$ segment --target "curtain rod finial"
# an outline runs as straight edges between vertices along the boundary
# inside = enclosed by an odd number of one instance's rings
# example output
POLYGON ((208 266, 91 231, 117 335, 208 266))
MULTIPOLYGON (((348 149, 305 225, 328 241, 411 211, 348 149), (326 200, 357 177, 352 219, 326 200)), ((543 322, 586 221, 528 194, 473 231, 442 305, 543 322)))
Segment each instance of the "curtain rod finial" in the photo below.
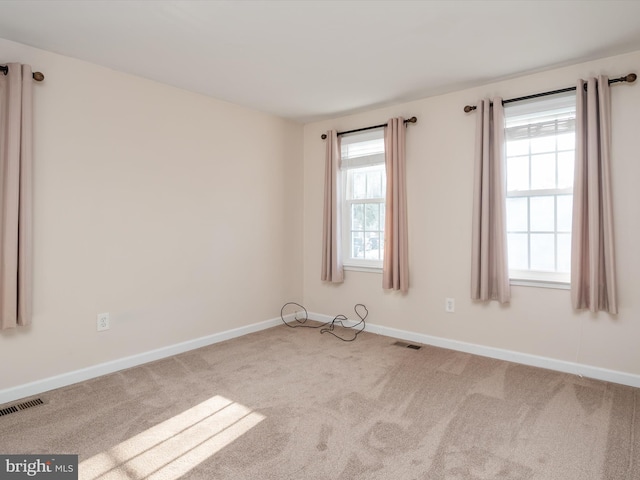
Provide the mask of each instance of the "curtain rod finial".
POLYGON ((39 72, 33 72, 32 76, 34 80, 35 80, 39 82, 43 81, 45 77, 43 73, 39 72))
POLYGON ((468 105, 464 107, 464 112, 467 113, 468 113, 476 109, 476 106, 472 106, 468 105))
POLYGON ((626 80, 628 83, 632 83, 636 81, 637 77, 638 76, 634 73, 631 73, 626 76, 626 80))
POLYGON ((327 138, 327 135, 326 134, 322 134, 321 136, 321 140, 322 138, 323 140, 327 138))

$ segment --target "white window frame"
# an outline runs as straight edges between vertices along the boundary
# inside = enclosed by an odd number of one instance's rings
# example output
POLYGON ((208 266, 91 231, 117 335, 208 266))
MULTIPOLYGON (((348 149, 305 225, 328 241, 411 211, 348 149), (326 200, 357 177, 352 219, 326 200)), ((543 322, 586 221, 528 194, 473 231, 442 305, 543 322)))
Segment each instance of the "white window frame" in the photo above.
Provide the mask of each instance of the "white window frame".
MULTIPOLYGON (((527 198, 527 230, 510 230, 507 222, 507 234, 527 234, 527 256, 529 265, 531 265, 531 234, 554 234, 554 263, 556 270, 558 266, 559 245, 558 241, 559 235, 571 234, 570 230, 559 230, 558 219, 558 198, 562 196, 573 195, 573 186, 560 188, 535 189, 530 187, 517 190, 508 190, 507 182, 508 174, 508 138, 506 129, 513 125, 518 124, 518 120, 524 117, 548 116, 552 112, 571 112, 575 115, 575 94, 566 95, 536 99, 522 104, 505 106, 505 173, 505 190, 507 199, 512 198, 527 198), (544 231, 531 229, 531 199, 537 197, 554 197, 554 223, 553 230, 544 231)), ((543 271, 530 269, 520 270, 509 268, 510 284, 519 285, 566 289, 570 288, 570 272, 554 271, 543 271)), ((556 157, 554 162, 555 170, 554 175, 558 175, 558 154, 568 152, 572 150, 559 150, 557 144, 554 153, 556 157)), ((530 149, 528 153, 529 183, 531 181, 532 171, 531 159, 533 154, 530 149)), ((535 119, 530 121, 531 125, 535 123, 535 119)))
MULTIPOLYGON (((386 175, 384 161, 384 128, 341 136, 341 159, 340 180, 342 192, 342 238, 343 266, 347 270, 381 273, 383 267, 384 245, 384 211, 386 200, 386 175), (351 215, 352 207, 359 204, 368 205, 374 204, 382 206, 382 221, 379 230, 373 230, 369 232, 380 232, 378 244, 379 259, 352 258, 351 254, 352 238, 352 219, 351 215), (370 198, 352 198, 349 186, 349 172, 354 173, 358 170, 374 167, 383 169, 383 178, 380 197, 370 198), (366 147, 366 143, 372 141, 377 142, 382 145, 382 149, 370 150, 366 147)), ((363 238, 363 248, 367 248, 366 242, 363 238)), ((367 231, 365 227, 362 231, 364 235, 367 231)))

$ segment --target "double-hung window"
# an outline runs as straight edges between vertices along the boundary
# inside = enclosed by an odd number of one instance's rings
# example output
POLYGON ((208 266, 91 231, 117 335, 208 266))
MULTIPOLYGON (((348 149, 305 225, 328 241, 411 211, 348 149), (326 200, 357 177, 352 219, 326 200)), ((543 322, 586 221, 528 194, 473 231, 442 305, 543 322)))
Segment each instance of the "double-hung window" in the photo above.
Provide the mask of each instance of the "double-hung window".
POLYGON ((552 96, 532 101, 505 105, 506 181, 507 231, 509 274, 512 283, 525 282, 541 282, 545 284, 568 284, 570 280, 573 185, 575 154, 575 93, 567 96, 552 96))
POLYGON ((341 178, 343 203, 342 208, 342 223, 343 261, 344 266, 378 269, 382 268, 384 244, 386 178, 384 146, 384 130, 382 128, 341 136, 341 178))

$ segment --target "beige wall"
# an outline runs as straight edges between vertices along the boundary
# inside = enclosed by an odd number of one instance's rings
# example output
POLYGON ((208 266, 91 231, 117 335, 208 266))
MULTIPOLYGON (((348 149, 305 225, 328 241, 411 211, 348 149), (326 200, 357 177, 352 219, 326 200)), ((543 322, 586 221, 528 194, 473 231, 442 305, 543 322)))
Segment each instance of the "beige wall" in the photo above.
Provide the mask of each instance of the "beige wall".
POLYGON ((501 95, 506 98, 572 85, 577 78, 597 74, 624 75, 640 63, 640 52, 556 70, 342 118, 301 126, 244 108, 0 39, 1 60, 29 63, 48 77, 35 87, 35 277, 34 324, 30 328, 0 332, 1 390, 276 317, 284 301, 302 301, 310 311, 332 315, 351 312, 353 304, 360 301, 369 307, 371 324, 640 375, 640 305, 637 294, 640 258, 635 251, 640 239, 640 200, 637 126, 640 122, 640 85, 618 85, 613 88, 614 209, 616 217, 620 315, 573 313, 567 291, 513 286, 511 307, 479 304, 469 301, 472 164, 475 115, 462 113, 462 107, 484 96, 501 95), (382 291, 380 274, 347 272, 345 285, 335 287, 319 282, 324 142, 319 135, 331 127, 342 130, 380 123, 395 115, 419 117, 407 134, 410 236, 411 288, 407 296, 382 291), (110 311, 112 329, 96 333, 96 313, 110 311), (444 313, 444 297, 455 297, 456 313, 444 313))
POLYGON ((371 324, 485 346, 640 375, 640 296, 638 292, 640 273, 640 256, 637 251, 640 240, 640 187, 639 128, 640 122, 640 85, 619 84, 612 88, 613 122, 613 180, 620 312, 615 318, 605 314, 576 313, 570 308, 570 291, 527 287, 512 287, 512 306, 476 303, 470 300, 471 215, 475 114, 463 114, 463 107, 483 97, 499 95, 508 98, 574 85, 577 78, 601 74, 616 76, 638 71, 640 52, 573 66, 341 118, 306 125, 304 131, 304 300, 307 310, 323 314, 351 313, 354 303, 366 303, 371 324), (410 290, 407 296, 381 290, 381 274, 346 272, 346 282, 340 286, 324 285, 320 280, 324 145, 319 135, 330 128, 344 130, 382 123, 392 116, 418 116, 418 123, 407 128, 407 157, 410 265, 410 290), (456 311, 452 314, 444 312, 445 297, 455 297, 456 311))
POLYGON ((302 298, 302 205, 302 126, 217 100, 0 39, 2 61, 29 63, 46 74, 45 82, 35 85, 35 271, 33 327, 0 332, 0 390, 277 317, 282 302, 302 298), (111 330, 96 332, 96 313, 111 312, 111 330))

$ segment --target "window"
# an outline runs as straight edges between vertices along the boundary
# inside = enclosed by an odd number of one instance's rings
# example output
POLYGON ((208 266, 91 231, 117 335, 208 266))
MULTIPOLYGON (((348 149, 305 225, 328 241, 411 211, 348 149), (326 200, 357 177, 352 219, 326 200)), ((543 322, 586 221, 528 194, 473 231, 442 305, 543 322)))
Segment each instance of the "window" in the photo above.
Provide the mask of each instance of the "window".
POLYGON ((509 273, 511 280, 518 280, 551 283, 570 283, 572 209, 573 201, 573 177, 575 157, 575 93, 568 96, 556 96, 505 106, 506 180, 507 237, 509 273))
POLYGON ((386 178, 384 151, 384 129, 378 129, 341 136, 341 178, 343 198, 342 212, 343 224, 343 264, 348 267, 382 268, 384 235, 386 178))

